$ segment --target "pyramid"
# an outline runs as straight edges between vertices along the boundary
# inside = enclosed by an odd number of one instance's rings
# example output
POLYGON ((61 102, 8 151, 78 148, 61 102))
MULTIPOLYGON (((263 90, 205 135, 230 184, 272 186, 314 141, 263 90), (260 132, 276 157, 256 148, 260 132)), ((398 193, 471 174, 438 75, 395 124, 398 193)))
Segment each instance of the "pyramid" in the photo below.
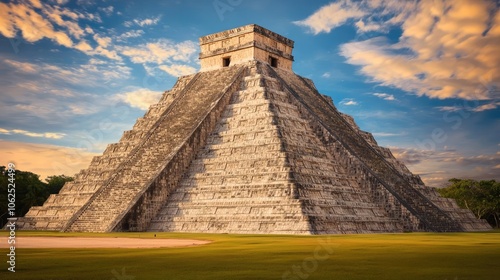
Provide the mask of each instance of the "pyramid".
POLYGON ((126 231, 155 231, 233 233, 304 234, 367 233, 416 231, 475 231, 491 229, 485 221, 476 219, 470 211, 459 208, 453 199, 443 198, 432 188, 426 187, 420 178, 412 173, 385 148, 379 146, 371 134, 360 130, 351 117, 338 111, 330 98, 319 93, 312 81, 292 72, 294 41, 253 24, 201 37, 200 72, 179 78, 171 90, 166 91, 158 103, 151 106, 146 114, 136 122, 132 130, 125 131, 119 142, 108 146, 102 155, 94 158, 87 169, 81 171, 56 194, 50 196, 42 206, 34 206, 17 224, 24 229, 95 232, 126 231))

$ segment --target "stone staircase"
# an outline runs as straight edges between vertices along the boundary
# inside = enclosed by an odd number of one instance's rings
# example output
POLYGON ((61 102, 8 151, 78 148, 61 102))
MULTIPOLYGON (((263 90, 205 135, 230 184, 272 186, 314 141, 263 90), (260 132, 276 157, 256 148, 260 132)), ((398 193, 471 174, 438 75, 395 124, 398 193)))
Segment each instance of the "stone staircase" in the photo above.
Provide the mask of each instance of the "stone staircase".
POLYGON ((249 68, 249 72, 245 78, 239 90, 234 93, 230 103, 224 111, 214 130, 207 140, 207 144, 198 154, 177 188, 151 223, 149 231, 165 231, 231 233, 281 233, 310 234, 307 218, 302 214, 300 201, 291 197, 292 185, 289 180, 290 169, 286 165, 286 156, 282 150, 277 128, 273 123, 275 116, 269 109, 271 105, 261 84, 261 78, 254 65, 249 68))
POLYGON ((300 234, 323 233, 348 233, 402 231, 397 219, 389 218, 383 208, 371 202, 368 192, 358 188, 356 179, 347 175, 344 168, 334 162, 303 118, 299 114, 297 108, 289 103, 289 95, 284 92, 276 79, 264 75, 257 64, 250 68, 250 72, 240 90, 233 95, 233 99, 207 141, 207 146, 200 151, 180 185, 170 197, 150 226, 149 231, 161 231, 253 233, 287 233, 300 234), (323 227, 312 228, 311 219, 317 220, 316 225, 322 224, 323 227))
POLYGON ((18 221, 19 227, 24 229, 49 230, 61 230, 68 222, 89 200, 96 191, 107 182, 116 169, 122 162, 127 160, 129 153, 141 142, 143 135, 145 135, 163 112, 168 109, 175 99, 181 92, 194 75, 179 78, 177 82, 171 90, 165 92, 162 96, 161 100, 156 104, 152 105, 143 117, 138 119, 132 130, 125 131, 119 142, 108 145, 102 155, 93 158, 88 168, 80 171, 75 177, 74 181, 66 183, 58 194, 52 194, 42 206, 33 206, 26 215, 18 221))
POLYGON ((128 154, 127 159, 120 164, 108 180, 70 220, 63 230, 68 231, 79 231, 102 232, 111 231, 120 221, 119 217, 123 217, 132 202, 148 187, 148 183, 155 179, 161 169, 175 154, 190 136, 193 131, 210 112, 210 105, 218 100, 223 93, 228 81, 234 80, 239 68, 233 67, 220 71, 205 72, 196 74, 183 89, 168 108, 162 114, 152 126, 146 134, 141 136, 141 143, 128 154))
POLYGON ((287 92, 294 96, 304 108, 304 110, 315 116, 318 122, 337 141, 353 156, 359 160, 369 174, 377 179, 379 183, 385 187, 393 196, 419 220, 420 224, 415 225, 416 229, 421 229, 431 231, 445 232, 450 231, 463 231, 461 225, 429 200, 420 192, 411 186, 399 172, 381 155, 366 142, 349 124, 327 100, 320 95, 310 82, 293 73, 279 69, 274 69, 268 66, 266 68, 269 75, 278 79, 280 83, 284 85, 287 92))

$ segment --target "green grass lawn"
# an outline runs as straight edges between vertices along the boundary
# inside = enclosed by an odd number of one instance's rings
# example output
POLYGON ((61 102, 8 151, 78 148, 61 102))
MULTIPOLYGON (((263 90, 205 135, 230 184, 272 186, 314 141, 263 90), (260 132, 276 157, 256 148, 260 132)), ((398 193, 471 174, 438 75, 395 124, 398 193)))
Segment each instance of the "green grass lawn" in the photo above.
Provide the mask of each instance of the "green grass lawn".
MULTIPOLYGON (((460 233, 446 234, 424 233, 347 235, 311 236, 252 235, 157 233, 157 238, 188 238, 213 240, 213 243, 196 247, 153 249, 16 249, 16 273, 8 272, 6 249, 2 249, 0 279, 84 279, 88 280, 111 279, 121 280, 144 279, 340 279, 438 279, 442 280, 489 279, 500 279, 500 231, 484 233, 460 233)), ((81 236, 154 238, 152 233, 121 233, 97 234, 42 232, 20 232, 16 236, 81 236)), ((5 241, 6 232, 1 232, 2 239, 5 241)))

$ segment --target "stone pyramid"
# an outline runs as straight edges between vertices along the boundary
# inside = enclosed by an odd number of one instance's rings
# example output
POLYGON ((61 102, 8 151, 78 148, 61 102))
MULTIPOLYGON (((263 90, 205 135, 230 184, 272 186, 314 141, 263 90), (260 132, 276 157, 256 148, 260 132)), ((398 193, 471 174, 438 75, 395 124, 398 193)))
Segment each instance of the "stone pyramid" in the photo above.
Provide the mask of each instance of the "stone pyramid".
POLYGON ((51 195, 43 206, 33 207, 18 224, 23 229, 100 232, 119 231, 165 231, 188 232, 297 234, 361 233, 416 231, 465 231, 486 230, 490 228, 486 222, 476 219, 470 211, 459 208, 453 200, 440 197, 434 189, 425 186, 419 177, 414 175, 385 148, 378 146, 371 134, 360 130, 350 116, 340 113, 329 98, 320 94, 311 81, 292 72, 292 50, 294 42, 257 25, 248 25, 200 38, 201 72, 181 77, 143 117, 138 119, 132 130, 126 131, 118 143, 109 145, 102 155, 94 158, 89 167, 76 175, 75 181, 67 183, 57 195, 51 195))

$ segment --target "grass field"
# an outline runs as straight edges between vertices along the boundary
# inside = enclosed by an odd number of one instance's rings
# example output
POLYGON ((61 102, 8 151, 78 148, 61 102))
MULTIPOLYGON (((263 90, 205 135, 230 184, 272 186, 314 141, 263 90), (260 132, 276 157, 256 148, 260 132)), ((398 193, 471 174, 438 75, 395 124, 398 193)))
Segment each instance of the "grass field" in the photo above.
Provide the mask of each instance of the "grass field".
MULTIPOLYGON (((3 267, 0 271, 0 279, 84 279, 89 280, 112 279, 120 280, 159 279, 341 279, 438 279, 442 280, 487 279, 500 279, 500 231, 484 233, 457 233, 447 234, 423 233, 313 236, 237 235, 225 235, 165 233, 157 233, 157 238, 186 238, 212 240, 213 243, 196 247, 153 249, 16 249, 16 273, 8 272, 6 249, 2 249, 3 267)), ((92 234, 44 232, 22 232, 17 232, 17 237, 28 236, 81 236, 154 238, 152 233, 126 233, 92 234)), ((1 232, 2 242, 6 241, 7 232, 1 232)))

